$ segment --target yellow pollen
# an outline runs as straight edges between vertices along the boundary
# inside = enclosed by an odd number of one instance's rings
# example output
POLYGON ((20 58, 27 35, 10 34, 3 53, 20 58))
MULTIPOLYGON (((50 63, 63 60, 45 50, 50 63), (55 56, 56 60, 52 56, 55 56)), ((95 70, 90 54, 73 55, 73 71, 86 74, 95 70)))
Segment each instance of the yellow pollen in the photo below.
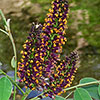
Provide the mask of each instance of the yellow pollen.
POLYGON ((24 41, 27 43, 28 41, 29 40, 24 41))
POLYGON ((32 90, 35 90, 35 87, 33 87, 32 90))
POLYGON ((30 63, 33 63, 33 60, 31 60, 30 63))
POLYGON ((26 73, 28 74, 29 77, 30 75, 30 73, 26 73))
POLYGON ((60 4, 57 4, 57 8, 59 5, 60 4))
POLYGON ((48 97, 48 94, 45 94, 46 97, 48 97))
POLYGON ((59 93, 56 95, 61 95, 61 93, 59 93))
POLYGON ((22 60, 21 58, 21 62, 24 62, 23 58, 22 60))
POLYGON ((43 27, 43 31, 45 28, 46 27, 43 27))
POLYGON ((59 8, 59 12, 61 12, 61 8, 59 8))
POLYGON ((62 7, 64 7, 64 4, 62 4, 62 7))
POLYGON ((27 86, 24 87, 27 88, 27 86))
POLYGON ((56 88, 54 88, 54 91, 56 91, 56 88))
POLYGON ((27 52, 24 52, 25 55, 27 55, 27 52))
POLYGON ((34 79, 36 78, 32 77, 33 80, 36 80, 34 79))
POLYGON ((60 16, 62 16, 62 13, 60 13, 60 16))
POLYGON ((24 82, 26 80, 25 76, 24 78, 24 82))
POLYGON ((34 48, 31 50, 34 51, 34 48))
POLYGON ((36 78, 36 82, 38 85, 39 82, 36 78))
POLYGON ((35 57, 39 55, 37 54, 35 54, 35 57))
POLYGON ((55 42, 53 46, 56 47, 56 46, 55 42))
POLYGON ((39 63, 38 59, 36 62, 37 63, 39 63))
POLYGON ((68 82, 71 80, 67 79, 68 82))
POLYGON ((26 44, 24 44, 23 47, 26 47, 26 44))
POLYGON ((20 53, 23 54, 24 52, 22 49, 20 53))
POLYGON ((41 67, 40 65, 39 70, 42 70, 42 66, 41 67))
POLYGON ((55 14, 56 17, 58 17, 58 14, 55 14))
POLYGON ((22 57, 23 58, 25 58, 24 54, 22 57))
POLYGON ((40 74, 38 73, 35 75, 38 76, 40 74))

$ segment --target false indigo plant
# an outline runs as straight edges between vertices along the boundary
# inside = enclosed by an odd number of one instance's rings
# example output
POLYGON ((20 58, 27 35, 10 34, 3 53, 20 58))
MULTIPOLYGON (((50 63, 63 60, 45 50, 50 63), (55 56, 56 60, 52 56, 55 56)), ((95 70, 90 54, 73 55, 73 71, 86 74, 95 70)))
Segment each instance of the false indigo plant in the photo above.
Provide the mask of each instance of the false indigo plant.
POLYGON ((68 12, 68 4, 67 0, 54 0, 52 3, 51 9, 49 9, 49 13, 48 13, 43 26, 41 25, 33 25, 28 37, 23 46, 24 50, 21 51, 22 57, 20 62, 18 62, 18 71, 17 68, 17 55, 16 48, 13 37, 12 36, 10 28, 10 22, 9 18, 7 21, 1 10, 0 11, 1 18, 3 22, 4 28, 5 29, 0 29, 0 31, 6 34, 10 39, 13 47, 14 53, 14 55, 11 61, 11 64, 14 69, 15 67, 15 71, 14 80, 9 76, 2 70, 0 68, 0 74, 2 74, 6 76, 7 77, 4 77, 0 78, 0 100, 8 100, 10 97, 12 93, 12 83, 14 86, 13 100, 15 100, 16 94, 16 87, 22 92, 23 96, 20 100, 25 100, 25 99, 29 93, 33 90, 41 91, 43 92, 39 95, 33 98, 32 100, 37 100, 40 98, 47 96, 51 98, 56 98, 56 100, 63 100, 67 99, 74 91, 74 100, 92 100, 92 98, 98 100, 100 100, 100 80, 97 80, 93 78, 84 78, 80 80, 79 84, 74 86, 70 87, 75 76, 76 71, 78 67, 77 65, 78 61, 78 56, 76 52, 72 52, 68 57, 67 55, 63 61, 63 58, 62 60, 60 54, 61 56, 63 46, 67 40, 64 36, 65 34, 65 25, 67 24, 68 12), (26 88, 28 88, 25 93, 21 88, 16 82, 16 71, 19 78, 21 79, 18 81, 24 83, 26 88), (64 98, 60 96, 56 95, 60 95, 65 92, 69 92, 67 91, 70 90, 72 91, 64 98), (89 85, 88 86, 88 87, 85 86, 89 85))
POLYGON ((70 87, 70 85, 72 82, 74 78, 74 74, 76 73, 77 67, 77 60, 78 56, 77 53, 73 52, 68 56, 65 57, 65 60, 62 60, 60 56, 61 55, 63 46, 67 40, 64 36, 65 34, 65 25, 67 24, 68 12, 68 4, 67 0, 54 0, 50 9, 49 10, 49 14, 48 12, 46 19, 45 17, 45 22, 43 26, 41 25, 33 25, 28 37, 23 46, 24 50, 21 51, 22 57, 20 62, 18 62, 18 77, 21 79, 18 81, 26 83, 25 84, 26 89, 27 87, 31 89, 32 90, 47 91, 43 94, 46 96, 50 96, 48 97, 54 98, 55 95, 60 95, 66 91, 63 89, 70 87))

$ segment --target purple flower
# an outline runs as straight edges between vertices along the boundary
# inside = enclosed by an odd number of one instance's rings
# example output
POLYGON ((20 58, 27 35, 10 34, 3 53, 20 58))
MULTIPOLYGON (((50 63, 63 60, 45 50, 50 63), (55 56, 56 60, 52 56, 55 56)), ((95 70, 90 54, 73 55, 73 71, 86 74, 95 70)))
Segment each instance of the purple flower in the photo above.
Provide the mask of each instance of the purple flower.
POLYGON ((63 93, 65 91, 62 89, 69 87, 72 82, 73 78, 74 80, 74 75, 77 69, 77 57, 78 59, 77 53, 74 52, 70 54, 71 55, 66 57, 66 60, 61 61, 63 60, 60 59, 60 55, 62 51, 62 47, 65 43, 67 39, 64 37, 65 31, 65 27, 63 27, 67 24, 68 10, 68 2, 65 0, 54 0, 54 2, 52 2, 52 7, 53 8, 49 9, 49 14, 48 12, 47 17, 43 26, 41 25, 33 25, 33 26, 29 35, 23 46, 24 50, 21 51, 22 56, 21 60, 22 61, 18 63, 18 72, 17 72, 20 79, 20 82, 24 82, 26 86, 33 90, 35 89, 39 90, 40 87, 44 89, 49 91, 45 93, 45 95, 50 97, 53 98, 55 94, 56 95, 59 95, 63 93))

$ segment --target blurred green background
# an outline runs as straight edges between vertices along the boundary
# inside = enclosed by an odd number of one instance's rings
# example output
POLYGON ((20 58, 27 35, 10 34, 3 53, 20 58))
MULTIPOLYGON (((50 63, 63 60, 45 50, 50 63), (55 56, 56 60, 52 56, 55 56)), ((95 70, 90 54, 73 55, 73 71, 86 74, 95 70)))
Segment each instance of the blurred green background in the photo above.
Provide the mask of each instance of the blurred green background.
MULTIPOLYGON (((68 28, 66 31, 66 36, 68 40, 68 41, 64 47, 62 55, 64 57, 67 53, 67 55, 74 50, 77 50, 78 54, 79 52, 80 60, 80 67, 78 71, 75 79, 74 84, 78 84, 77 83, 81 78, 86 77, 93 77, 97 79, 100 79, 100 0, 69 0, 69 11, 68 28)), ((50 8, 51 2, 52 0, 7 0, 0 0, 0 7, 6 16, 6 18, 10 18, 11 20, 11 28, 16 45, 17 48, 18 60, 20 59, 20 52, 22 48, 22 46, 25 40, 29 33, 31 28, 32 22, 44 24, 44 18, 45 18, 49 8, 50 8)), ((10 63, 11 57, 12 59, 13 53, 11 43, 7 36, 4 34, 0 32, 0 68, 7 72, 13 70, 11 67, 10 63)), ((2 27, 2 22, 0 22, 0 27, 2 27)))

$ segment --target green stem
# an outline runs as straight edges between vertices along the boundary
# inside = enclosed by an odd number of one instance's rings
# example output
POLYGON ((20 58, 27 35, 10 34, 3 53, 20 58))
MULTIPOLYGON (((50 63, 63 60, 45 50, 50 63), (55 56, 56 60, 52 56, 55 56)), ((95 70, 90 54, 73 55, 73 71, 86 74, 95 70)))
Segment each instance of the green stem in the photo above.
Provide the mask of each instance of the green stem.
POLYGON ((76 88, 85 86, 95 84, 99 84, 100 82, 100 81, 95 81, 93 82, 86 83, 82 84, 79 84, 75 86, 70 87, 63 90, 69 91, 68 90, 76 89, 74 88, 76 88))
POLYGON ((25 100, 28 95, 31 91, 30 89, 28 90, 26 90, 26 91, 21 99, 21 100, 25 100))
POLYGON ((1 10, 0 8, 0 14, 4 23, 4 26, 6 29, 5 25, 6 27, 7 25, 6 19, 2 11, 1 10))
POLYGON ((13 81, 4 71, 0 70, 0 72, 8 78, 13 84, 14 85, 21 91, 23 95, 25 94, 23 90, 16 84, 17 83, 13 81))
POLYGON ((66 100, 73 92, 73 91, 69 93, 65 98, 66 100))
MULTIPOLYGON (((14 77, 15 83, 17 78, 16 72, 17 74, 17 57, 16 48, 13 37, 12 36, 10 29, 8 31, 9 37, 11 41, 13 48, 15 60, 16 65, 15 63, 15 73, 14 77)), ((13 100, 15 100, 16 90, 16 86, 14 86, 14 93, 13 100)))
POLYGON ((0 29, 0 31, 4 33, 9 36, 9 34, 5 31, 2 29, 0 29))
MULTIPOLYGON (((12 44, 14 53, 15 61, 16 65, 15 63, 15 72, 14 79, 16 83, 17 74, 16 76, 17 70, 17 57, 16 48, 13 37, 12 36, 10 29, 9 20, 8 21, 8 25, 6 19, 4 15, 0 9, 0 14, 4 23, 4 26, 6 31, 5 31, 1 29, 0 30, 1 31, 9 36, 10 39, 12 44)), ((14 86, 14 93, 13 100, 15 100, 16 90, 16 86, 14 86)))

